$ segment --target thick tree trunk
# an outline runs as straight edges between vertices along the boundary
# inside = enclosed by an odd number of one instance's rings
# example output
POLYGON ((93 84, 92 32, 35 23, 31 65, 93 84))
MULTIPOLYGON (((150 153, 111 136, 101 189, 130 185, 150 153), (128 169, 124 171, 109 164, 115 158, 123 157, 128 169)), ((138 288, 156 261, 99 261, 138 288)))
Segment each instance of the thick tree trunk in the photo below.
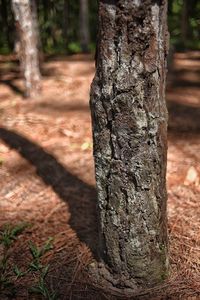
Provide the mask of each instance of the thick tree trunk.
POLYGON ((40 80, 41 78, 39 68, 38 41, 38 27, 36 24, 35 14, 36 12, 32 14, 32 6, 34 9, 35 4, 31 3, 35 0, 12 0, 12 6, 20 41, 20 55, 21 67, 24 75, 25 83, 25 96, 33 98, 38 96, 41 87, 40 80))
POLYGON ((168 262, 167 256, 166 181, 167 121, 167 113, 165 99, 165 89, 166 57, 168 38, 166 21, 167 1, 133 0, 100 0, 99 7, 99 26, 96 69, 96 74, 91 87, 91 97, 90 101, 93 125, 94 152, 98 198, 100 252, 99 254, 106 271, 100 271, 114 286, 121 287, 151 286, 160 282, 167 276, 168 262))
POLYGON ((89 29, 89 15, 88 4, 88 0, 80 0, 80 4, 79 19, 79 28, 80 42, 81 48, 84 53, 87 53, 89 49, 90 36, 89 29))

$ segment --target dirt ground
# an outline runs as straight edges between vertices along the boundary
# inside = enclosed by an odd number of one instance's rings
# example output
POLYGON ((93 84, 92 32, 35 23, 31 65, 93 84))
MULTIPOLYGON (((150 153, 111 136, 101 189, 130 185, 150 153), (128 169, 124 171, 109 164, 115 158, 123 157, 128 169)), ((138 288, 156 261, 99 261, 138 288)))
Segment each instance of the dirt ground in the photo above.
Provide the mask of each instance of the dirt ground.
MULTIPOLYGON (((46 278, 49 290, 59 292, 59 299, 117 299, 90 284, 85 269, 96 253, 96 225, 95 206, 96 196, 92 153, 91 122, 88 104, 90 84, 94 74, 94 63, 90 56, 77 55, 69 57, 56 57, 48 58, 43 67, 43 94, 37 101, 23 99, 23 83, 14 57, 0 57, 0 227, 4 228, 5 224, 15 225, 24 222, 30 224, 13 244, 8 266, 10 274, 15 264, 22 270, 26 269, 31 259, 29 244, 30 240, 39 246, 43 245, 49 237, 53 237, 53 249, 42 258, 44 264, 49 264, 50 268, 46 278)), ((200 299, 200 170, 199 158, 200 152, 200 52, 176 53, 172 70, 168 80, 167 97, 169 113, 168 167, 167 171, 169 234, 171 274, 169 280, 160 288, 149 291, 147 298, 141 296, 141 299, 200 299)), ((37 282, 37 273, 31 273, 26 276, 18 278, 11 276, 16 288, 16 294, 12 299, 43 299, 38 296, 29 294, 27 290, 37 282)), ((0 299, 9 299, 2 292, 0 299)))

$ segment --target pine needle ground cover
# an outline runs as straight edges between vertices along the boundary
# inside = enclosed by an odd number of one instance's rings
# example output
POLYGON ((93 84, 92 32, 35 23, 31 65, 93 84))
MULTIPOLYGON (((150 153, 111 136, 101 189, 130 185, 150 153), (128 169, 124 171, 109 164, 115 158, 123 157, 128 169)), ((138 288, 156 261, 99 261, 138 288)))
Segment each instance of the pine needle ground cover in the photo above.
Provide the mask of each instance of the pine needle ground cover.
MULTIPOLYGON (((0 228, 5 240, 5 228, 9 225, 12 230, 21 224, 28 224, 12 241, 9 247, 9 254, 4 265, 4 272, 12 285, 12 289, 4 286, 1 290, 1 299, 9 299, 14 292, 15 299, 117 299, 117 296, 113 296, 91 284, 87 274, 87 267, 95 256, 97 235, 95 216, 96 196, 92 152, 91 123, 88 102, 90 84, 94 74, 94 65, 92 57, 87 55, 78 55, 69 57, 56 57, 46 60, 43 69, 43 94, 36 102, 22 100, 23 87, 22 80, 14 56, 0 57, 1 74, 0 79, 0 177, 0 228), (52 241, 48 251, 40 252, 45 246, 50 237, 52 241), (33 260, 38 262, 36 270, 28 271, 33 260), (40 255, 38 261, 34 256, 40 255)), ((168 171, 167 169, 169 234, 171 274, 169 280, 162 287, 144 292, 139 299, 200 299, 200 208, 199 204, 200 182, 200 167, 199 163, 200 143, 200 73, 200 52, 189 52, 185 54, 176 54, 173 67, 173 73, 169 74, 168 81, 167 95, 169 114, 168 153, 168 171)), ((5 262, 5 245, 1 243, 0 250, 0 259, 5 262)))

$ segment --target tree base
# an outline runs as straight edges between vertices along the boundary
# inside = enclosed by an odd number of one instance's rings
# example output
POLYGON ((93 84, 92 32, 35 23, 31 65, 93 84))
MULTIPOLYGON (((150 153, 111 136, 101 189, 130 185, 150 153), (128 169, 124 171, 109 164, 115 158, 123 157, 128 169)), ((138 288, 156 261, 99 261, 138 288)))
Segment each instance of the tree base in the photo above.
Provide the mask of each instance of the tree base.
POLYGON ((88 272, 90 279, 92 283, 93 284, 99 288, 107 292, 109 292, 113 295, 121 297, 128 297, 126 298, 140 296, 142 291, 143 296, 144 294, 144 289, 137 283, 135 279, 129 277, 123 274, 119 276, 118 274, 112 274, 109 269, 105 264, 101 262, 93 261, 88 267, 88 272))

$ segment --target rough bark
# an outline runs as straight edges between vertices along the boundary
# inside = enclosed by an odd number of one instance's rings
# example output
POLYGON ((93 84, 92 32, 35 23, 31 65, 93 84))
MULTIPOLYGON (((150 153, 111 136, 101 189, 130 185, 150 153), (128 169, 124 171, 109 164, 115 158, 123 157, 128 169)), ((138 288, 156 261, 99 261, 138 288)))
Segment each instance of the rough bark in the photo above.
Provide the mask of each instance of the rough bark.
POLYGON ((79 30, 80 42, 81 48, 84 53, 87 53, 89 50, 90 35, 89 30, 89 15, 88 4, 88 0, 80 0, 80 4, 79 19, 79 30))
POLYGON ((25 83, 25 96, 33 98, 39 95, 41 87, 40 81, 41 79, 39 67, 39 61, 38 44, 39 46, 38 37, 38 28, 36 20, 36 9, 32 15, 32 8, 35 8, 34 0, 12 0, 12 7, 14 15, 20 42, 20 56, 21 68, 24 75, 25 83))
POLYGON ((167 113, 165 99, 165 88, 166 58, 168 38, 166 20, 167 1, 133 0, 99 0, 99 28, 95 78, 92 83, 90 103, 91 107, 93 127, 94 152, 98 198, 99 228, 99 255, 104 269, 101 273, 114 287, 123 288, 135 288, 139 286, 151 286, 160 282, 167 276, 168 265, 167 252, 166 187, 167 113))

